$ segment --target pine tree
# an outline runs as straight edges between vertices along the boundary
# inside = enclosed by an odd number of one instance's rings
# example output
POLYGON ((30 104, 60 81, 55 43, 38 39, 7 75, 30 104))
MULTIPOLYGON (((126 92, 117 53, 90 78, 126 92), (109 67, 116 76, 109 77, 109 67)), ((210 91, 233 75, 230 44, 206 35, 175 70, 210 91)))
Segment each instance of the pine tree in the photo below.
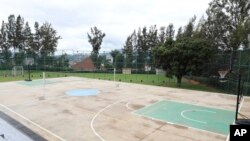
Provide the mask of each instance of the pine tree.
POLYGON ((35 22, 34 25, 35 32, 32 37, 33 39, 32 43, 31 44, 31 50, 32 50, 38 54, 39 56, 40 54, 39 49, 42 49, 42 41, 40 33, 40 29, 39 24, 38 22, 35 22))
POLYGON ((24 38, 24 49, 27 54, 33 54, 35 53, 33 49, 32 48, 33 40, 33 36, 31 32, 31 29, 28 22, 27 23, 26 21, 25 26, 22 33, 24 38))
POLYGON ((41 42, 41 46, 39 47, 44 47, 41 50, 41 54, 46 56, 53 55, 56 50, 57 44, 58 44, 58 40, 62 38, 61 37, 57 35, 57 31, 56 30, 52 28, 51 24, 50 24, 46 22, 46 23, 43 24, 40 28, 38 33, 40 34, 40 39, 38 39, 40 45, 41 42))
POLYGON ((125 59, 124 64, 125 62, 124 67, 126 68, 130 68, 132 67, 133 55, 133 48, 132 35, 127 37, 123 50, 124 55, 125 53, 125 59))
POLYGON ((213 40, 214 44, 218 48, 223 51, 232 50, 236 50, 246 41, 247 37, 247 35, 250 31, 247 27, 249 23, 247 22, 250 18, 249 14, 250 10, 250 1, 248 0, 213 0, 209 5, 209 7, 207 11, 207 17, 208 15, 207 21, 204 27, 206 31, 206 33, 210 40, 213 40))
POLYGON ((10 47, 8 44, 7 40, 8 38, 7 36, 6 23, 5 24, 3 20, 2 23, 0 31, 0 48, 1 52, 0 59, 1 60, 0 63, 3 63, 3 67, 4 65, 5 69, 9 69, 9 65, 11 65, 10 60, 11 56, 10 47))
POLYGON ((7 40, 9 48, 13 48, 15 54, 15 51, 17 47, 16 48, 15 43, 16 31, 15 33, 16 29, 15 15, 14 17, 14 15, 10 15, 8 18, 8 23, 7 21, 6 26, 7 40))
POLYGON ((22 32, 23 32, 24 19, 19 15, 16 20, 16 24, 15 24, 16 26, 15 31, 14 42, 13 46, 17 48, 19 53, 24 52, 24 41, 25 39, 22 32))

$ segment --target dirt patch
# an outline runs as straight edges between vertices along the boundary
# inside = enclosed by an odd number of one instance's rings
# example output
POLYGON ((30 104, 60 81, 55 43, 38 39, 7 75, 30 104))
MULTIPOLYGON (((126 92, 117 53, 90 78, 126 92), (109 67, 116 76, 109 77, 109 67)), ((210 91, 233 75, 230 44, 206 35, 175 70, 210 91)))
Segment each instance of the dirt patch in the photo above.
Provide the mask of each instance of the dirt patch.
POLYGON ((154 104, 153 103, 157 102, 157 100, 152 100, 148 103, 154 104))
POLYGON ((134 136, 136 138, 141 140, 141 139, 145 138, 146 134, 141 132, 137 132, 134 136))
POLYGON ((62 112, 63 114, 76 115, 70 111, 71 110, 63 110, 62 112))
POLYGON ((146 127, 151 127, 151 125, 149 124, 143 123, 143 126, 146 127))
POLYGON ((179 129, 183 129, 188 130, 188 127, 183 126, 179 125, 172 125, 175 127, 179 129))
POLYGON ((196 84, 194 85, 200 84, 200 82, 194 80, 190 80, 188 81, 192 84, 196 84))
POLYGON ((137 109, 135 110, 145 107, 143 105, 135 104, 131 104, 131 106, 133 109, 137 109))

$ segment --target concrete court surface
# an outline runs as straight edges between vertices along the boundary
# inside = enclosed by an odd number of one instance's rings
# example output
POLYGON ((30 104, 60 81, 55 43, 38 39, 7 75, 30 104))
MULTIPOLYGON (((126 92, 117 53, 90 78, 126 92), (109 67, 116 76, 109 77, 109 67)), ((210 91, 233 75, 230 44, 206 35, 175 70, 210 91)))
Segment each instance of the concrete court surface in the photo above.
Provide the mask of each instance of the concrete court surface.
MULTIPOLYGON (((228 137, 222 134, 209 132, 178 125, 168 123, 140 116, 133 114, 134 111, 154 103, 161 100, 172 100, 197 105, 234 111, 236 102, 236 96, 232 95, 223 94, 162 87, 128 83, 117 82, 102 80, 72 77, 48 79, 49 83, 44 86, 42 82, 35 85, 26 85, 25 81, 0 83, 0 111, 11 117, 42 137, 48 140, 75 141, 80 141, 84 140, 93 141, 155 141, 163 140, 188 141, 198 140, 211 141, 225 141, 228 137), (73 89, 96 89, 100 91, 99 95, 78 97, 66 95, 65 92, 73 89)), ((250 117, 250 97, 244 97, 244 101, 241 107, 240 112, 246 116, 250 117)))

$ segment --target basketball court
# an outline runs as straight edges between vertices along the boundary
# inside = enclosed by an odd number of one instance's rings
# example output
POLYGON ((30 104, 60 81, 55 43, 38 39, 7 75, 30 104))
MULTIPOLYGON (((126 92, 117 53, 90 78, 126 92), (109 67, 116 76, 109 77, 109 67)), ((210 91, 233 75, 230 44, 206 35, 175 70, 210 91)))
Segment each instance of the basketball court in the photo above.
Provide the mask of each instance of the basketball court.
POLYGON ((229 132, 229 125, 234 122, 234 120, 235 112, 233 111, 221 109, 211 108, 208 107, 189 104, 172 101, 167 101, 163 100, 155 103, 154 104, 136 111, 135 110, 135 114, 141 115, 150 118, 157 120, 159 120, 172 124, 177 124, 177 125, 189 127, 206 131, 227 135, 229 132))
MULTIPOLYGON (((49 140, 68 141, 77 140, 100 141, 152 141, 164 140, 191 141, 196 140, 219 141, 225 141, 228 139, 229 125, 234 122, 236 99, 235 95, 188 90, 128 83, 110 81, 75 77, 65 77, 63 78, 56 78, 43 80, 29 81, 23 81, 0 83, 0 111, 17 122, 30 130, 43 139, 49 140)), ((250 97, 244 97, 244 101, 240 104, 240 113, 250 118, 250 97)))

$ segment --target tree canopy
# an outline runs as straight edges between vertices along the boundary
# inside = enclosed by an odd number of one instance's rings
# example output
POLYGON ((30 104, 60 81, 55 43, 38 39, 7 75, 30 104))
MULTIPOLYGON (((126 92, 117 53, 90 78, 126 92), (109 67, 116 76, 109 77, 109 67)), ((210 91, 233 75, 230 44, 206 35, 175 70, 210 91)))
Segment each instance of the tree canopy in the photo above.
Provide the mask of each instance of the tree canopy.
POLYGON ((194 24, 195 18, 194 18, 185 26, 184 31, 179 30, 177 38, 174 40, 173 36, 168 36, 168 37, 164 43, 164 44, 160 45, 156 48, 154 50, 156 62, 157 65, 162 67, 166 72, 166 75, 170 77, 175 76, 177 79, 177 83, 179 87, 181 85, 181 81, 183 76, 189 73, 195 73, 202 69, 202 64, 209 60, 213 50, 210 45, 209 42, 201 38, 194 36, 197 31, 195 33, 194 28, 194 24))
POLYGON ((105 33, 101 33, 103 32, 96 27, 92 27, 94 28, 91 28, 91 33, 89 33, 91 34, 87 33, 88 38, 88 42, 92 45, 93 49, 92 52, 98 54, 100 49, 101 49, 101 45, 104 37, 105 37, 105 33))
POLYGON ((232 50, 230 51, 239 49, 242 44, 245 48, 247 45, 247 36, 250 32, 250 15, 249 17, 250 9, 250 1, 248 0, 213 0, 209 5, 209 6, 206 13, 207 13, 207 18, 204 23, 203 28, 205 32, 205 34, 204 38, 208 38, 213 41, 215 47, 216 46, 219 50, 223 51, 232 50))
MULTIPOLYGON (((10 60, 13 56, 14 60, 14 65, 16 64, 17 65, 22 63, 25 56, 31 57, 35 57, 39 55, 40 53, 47 56, 49 55, 53 55, 57 48, 58 40, 62 38, 61 37, 57 35, 57 31, 51 27, 53 26, 47 22, 43 23, 40 27, 38 22, 35 22, 34 26, 35 30, 35 33, 32 33, 32 31, 27 20, 27 23, 19 14, 16 19, 15 15, 10 15, 7 22, 2 21, 0 36, 0 49, 2 53, 0 57, 3 57, 5 60, 10 60), (39 49, 42 49, 41 52, 39 52, 39 49)), ((5 63, 9 63, 9 61, 8 62, 5 63)))

